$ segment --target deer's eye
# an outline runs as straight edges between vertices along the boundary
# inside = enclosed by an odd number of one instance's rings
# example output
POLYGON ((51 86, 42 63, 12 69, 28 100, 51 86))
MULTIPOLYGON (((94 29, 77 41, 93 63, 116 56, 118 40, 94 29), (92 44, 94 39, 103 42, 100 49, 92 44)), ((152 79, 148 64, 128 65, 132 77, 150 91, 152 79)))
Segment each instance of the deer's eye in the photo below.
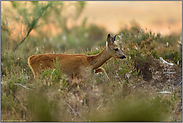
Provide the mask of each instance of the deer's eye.
POLYGON ((118 51, 118 48, 113 49, 116 51, 118 51))

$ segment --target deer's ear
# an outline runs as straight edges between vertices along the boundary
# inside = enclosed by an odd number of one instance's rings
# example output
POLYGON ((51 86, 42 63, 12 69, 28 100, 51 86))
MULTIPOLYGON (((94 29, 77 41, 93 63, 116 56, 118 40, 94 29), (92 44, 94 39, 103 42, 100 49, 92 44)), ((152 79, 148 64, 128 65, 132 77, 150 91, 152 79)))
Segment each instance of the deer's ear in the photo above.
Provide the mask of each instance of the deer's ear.
POLYGON ((116 34, 113 39, 114 39, 115 42, 115 39, 117 35, 118 34, 116 34))
POLYGON ((107 39, 107 43, 109 44, 110 43, 114 43, 114 39, 112 38, 110 34, 108 34, 107 39))
POLYGON ((109 41, 111 36, 112 35, 108 34, 107 39, 107 41, 109 41))

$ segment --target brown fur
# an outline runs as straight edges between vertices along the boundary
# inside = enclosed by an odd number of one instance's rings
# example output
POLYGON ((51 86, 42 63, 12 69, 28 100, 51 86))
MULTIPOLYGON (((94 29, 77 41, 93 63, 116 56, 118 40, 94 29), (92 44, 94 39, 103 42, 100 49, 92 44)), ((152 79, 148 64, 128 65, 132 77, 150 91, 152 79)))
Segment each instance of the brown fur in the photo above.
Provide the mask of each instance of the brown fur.
POLYGON ((53 68, 54 61, 57 59, 55 58, 57 58, 61 65, 62 72, 64 73, 72 79, 74 80, 77 77, 75 76, 80 76, 80 78, 85 78, 86 75, 95 71, 95 73, 102 72, 109 78, 106 73, 104 69, 99 67, 102 65, 108 60, 112 57, 116 58, 120 58, 124 55, 114 42, 114 38, 109 35, 111 34, 108 34, 107 41, 107 45, 99 54, 95 55, 91 55, 77 54, 73 55, 65 54, 44 54, 34 55, 28 58, 28 64, 32 71, 34 75, 34 78, 37 78, 37 75, 41 74, 42 71, 39 70, 43 70, 43 71, 48 68, 53 68), (118 51, 114 51, 114 48, 118 48, 120 50, 118 51))

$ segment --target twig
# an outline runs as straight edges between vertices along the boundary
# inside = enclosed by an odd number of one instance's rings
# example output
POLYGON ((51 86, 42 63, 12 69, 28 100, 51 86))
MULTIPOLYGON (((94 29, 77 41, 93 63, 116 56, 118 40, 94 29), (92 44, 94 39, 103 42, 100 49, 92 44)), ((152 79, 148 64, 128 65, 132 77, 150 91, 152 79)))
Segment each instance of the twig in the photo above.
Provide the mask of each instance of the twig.
POLYGON ((97 111, 101 106, 100 104, 97 108, 97 111))
POLYGON ((165 72, 163 73, 167 73, 172 74, 177 72, 165 72))
POLYGON ((178 78, 174 84, 174 86, 175 86, 182 83, 182 76, 178 78))
POLYGON ((70 109, 74 112, 75 116, 77 116, 77 114, 71 106, 67 103, 66 103, 70 109))
POLYGON ((18 83, 14 83, 14 85, 19 85, 26 89, 32 90, 34 89, 31 89, 23 85, 18 83))
POLYGON ((21 119, 17 112, 15 110, 13 106, 11 106, 12 109, 15 113, 19 119, 20 120, 21 119))
POLYGON ((29 35, 32 30, 33 29, 34 29, 36 24, 40 18, 41 18, 43 14, 46 10, 48 7, 52 5, 52 3, 50 3, 45 7, 44 7, 40 9, 44 11, 41 11, 41 14, 39 15, 40 16, 35 19, 33 19, 32 23, 30 25, 29 29, 25 38, 23 38, 23 40, 18 44, 17 45, 14 50, 15 51, 25 40, 29 35))
POLYGON ((75 112, 73 108, 67 103, 66 103, 69 108, 74 112, 75 116, 79 116, 85 120, 87 120, 79 114, 80 113, 75 112))

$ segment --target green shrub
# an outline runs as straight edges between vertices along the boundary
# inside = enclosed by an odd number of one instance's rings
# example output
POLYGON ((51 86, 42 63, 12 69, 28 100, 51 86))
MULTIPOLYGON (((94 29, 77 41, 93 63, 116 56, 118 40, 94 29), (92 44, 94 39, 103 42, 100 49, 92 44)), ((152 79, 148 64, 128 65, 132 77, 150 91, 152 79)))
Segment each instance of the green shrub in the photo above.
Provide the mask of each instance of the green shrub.
POLYGON ((43 80, 46 76, 49 80, 49 81, 58 83, 59 81, 60 83, 60 80, 65 78, 66 75, 63 73, 62 72, 61 68, 60 70, 61 66, 60 63, 57 58, 54 62, 54 67, 53 68, 49 68, 45 70, 42 74, 42 78, 43 80))
POLYGON ((169 109, 172 104, 168 98, 161 99, 163 98, 159 96, 158 95, 152 98, 146 97, 146 95, 144 94, 140 95, 144 97, 139 97, 139 94, 137 97, 131 98, 129 97, 128 99, 119 101, 118 99, 111 100, 105 108, 101 106, 100 110, 98 110, 92 111, 96 113, 89 113, 89 116, 87 117, 88 121, 97 122, 141 122, 158 122, 156 121, 166 122, 169 114, 171 113, 169 109))

